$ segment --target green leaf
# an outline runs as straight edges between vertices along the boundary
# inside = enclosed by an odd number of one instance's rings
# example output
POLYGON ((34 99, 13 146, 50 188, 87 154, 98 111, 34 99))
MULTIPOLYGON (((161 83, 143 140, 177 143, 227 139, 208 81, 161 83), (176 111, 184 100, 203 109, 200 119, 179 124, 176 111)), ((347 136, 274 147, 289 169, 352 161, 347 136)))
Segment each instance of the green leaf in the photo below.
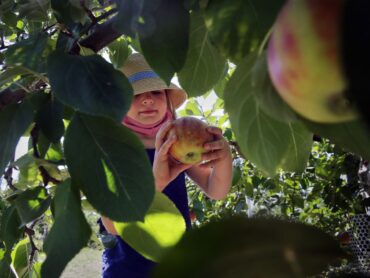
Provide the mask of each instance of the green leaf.
POLYGON ((29 70, 25 68, 18 66, 9 66, 1 73, 0 78, 0 87, 2 87, 18 79, 23 75, 29 73, 29 70))
POLYGON ((70 179, 57 186, 54 203, 55 205, 55 221, 44 243, 44 249, 47 256, 42 266, 41 271, 42 277, 60 277, 60 275, 67 264, 87 243, 91 235, 91 229, 84 216, 81 207, 79 192, 72 187, 70 179))
POLYGON ((139 23, 139 19, 142 13, 143 5, 146 5, 144 0, 135 1, 127 0, 122 0, 117 2, 117 7, 118 13, 114 20, 113 25, 114 28, 123 34, 125 34, 133 38, 135 37, 135 33, 137 32, 137 28, 139 23))
POLYGON ((306 277, 321 273, 328 265, 339 257, 345 255, 333 238, 317 228, 303 224, 271 219, 249 219, 245 217, 239 216, 207 224, 198 229, 192 230, 187 233, 175 248, 169 251, 155 270, 153 277, 179 277, 220 277, 224 278, 233 277, 272 277, 276 278, 285 277, 306 277))
POLYGON ((52 88, 56 96, 64 103, 74 108, 75 110, 94 115, 99 115, 111 118, 120 122, 129 108, 133 97, 132 88, 126 77, 120 72, 114 69, 113 66, 98 55, 84 56, 73 56, 55 50, 49 57, 48 62, 48 72, 52 88))
POLYGON ((189 17, 189 13, 185 8, 182 0, 163 0, 159 1, 144 1, 142 16, 143 21, 138 28, 140 43, 143 53, 148 63, 155 72, 169 85, 175 72, 179 72, 184 66, 188 49, 189 37, 189 28, 190 22, 189 17))
POLYGON ((5 24, 10 26, 14 28, 16 28, 18 19, 16 14, 11 11, 6 11, 0 10, 0 17, 1 21, 5 23, 5 24))
POLYGON ((240 166, 236 165, 233 166, 232 177, 232 186, 236 185, 240 180, 242 176, 242 172, 240 166))
POLYGON ((41 216, 49 207, 51 202, 51 198, 48 194, 46 188, 39 186, 34 188, 26 190, 17 197, 15 201, 15 205, 16 207, 23 226, 41 216))
POLYGON ((23 229, 19 228, 21 223, 15 207, 16 206, 10 206, 4 211, 1 217, 0 236, 0 238, 4 241, 6 248, 6 250, 10 251, 11 250, 13 246, 18 240, 22 234, 23 229))
POLYGON ((154 181, 151 164, 141 142, 130 130, 121 124, 104 118, 89 116, 77 113, 72 120, 67 131, 65 141, 65 152, 66 160, 72 179, 76 185, 80 187, 90 203, 102 214, 116 221, 135 221, 143 219, 153 199, 154 193, 154 181))
POLYGON ((131 53, 126 40, 121 37, 108 45, 109 52, 109 56, 110 60, 116 69, 120 69, 126 60, 127 58, 131 53))
POLYGON ((45 33, 39 33, 36 35, 31 36, 27 39, 25 39, 9 47, 6 53, 6 63, 10 65, 20 65, 33 71, 40 73, 46 72, 46 56, 50 53, 51 49, 49 44, 48 35, 45 33))
POLYGON ((255 85, 260 89, 254 92, 255 94, 255 98, 260 108, 268 115, 273 118, 287 123, 292 122, 297 122, 298 118, 296 114, 279 95, 275 89, 271 81, 268 70, 267 61, 267 56, 265 52, 261 54, 256 62, 254 69, 255 79, 255 85))
POLYGON ((55 17, 58 21, 59 22, 66 25, 72 30, 73 30, 78 26, 78 22, 84 23, 86 21, 87 15, 85 11, 83 10, 82 6, 73 5, 73 2, 70 0, 51 0, 51 7, 53 10, 55 17))
POLYGON ((23 240, 19 241, 12 252, 11 256, 12 258, 12 265, 14 269, 18 276, 19 277, 24 277, 24 276, 28 271, 28 258, 31 252, 31 245, 29 239, 30 238, 24 238, 23 240))
POLYGON ((187 92, 190 97, 194 97, 199 96, 212 89, 212 87, 216 84, 223 74, 226 66, 226 60, 221 56, 210 42, 208 32, 205 26, 203 15, 199 12, 192 12, 191 17, 189 47, 185 64, 181 71, 178 74, 179 81, 181 85, 187 92))
POLYGON ((21 103, 13 104, 6 107, 0 111, 0 138, 1 136, 0 145, 0 177, 8 163, 12 158, 15 152, 16 147, 19 139, 30 125, 33 119, 33 113, 32 106, 28 100, 26 100, 21 103))
POLYGON ((206 25, 212 41, 223 54, 236 63, 252 51, 255 51, 272 26, 278 13, 286 0, 278 0, 274 1, 266 0, 214 0, 209 1, 205 13, 206 25))
POLYGON ((151 205, 146 215, 143 222, 132 222, 122 223, 114 222, 114 226, 119 234, 129 245, 146 258, 156 262, 158 262, 165 252, 176 244, 180 240, 186 229, 184 218, 180 212, 169 198, 162 193, 156 192, 153 203, 151 205))
POLYGON ((40 21, 40 22, 49 20, 48 19, 48 11, 50 7, 50 1, 48 0, 30 0, 26 2, 19 4, 19 17, 21 18, 25 18, 30 21, 40 21))
POLYGON ((346 150, 357 154, 361 156, 367 160, 370 160, 370 150, 368 146, 370 145, 370 133, 365 123, 358 121, 354 121, 335 124, 323 124, 312 122, 302 118, 302 121, 307 127, 309 129, 316 134, 328 139, 333 143, 341 147, 346 150))
POLYGON ((36 114, 36 122, 39 126, 42 131, 49 141, 55 143, 59 142, 64 133, 64 129, 63 116, 64 107, 62 103, 61 103, 56 99, 50 95, 48 101, 40 108, 36 114))
POLYGON ((0 278, 14 278, 16 277, 10 267, 11 263, 11 259, 10 252, 0 248, 0 278))
POLYGON ((255 95, 259 94, 264 87, 255 83, 255 57, 251 56, 242 61, 236 69, 227 86, 225 92, 225 108, 229 114, 231 125, 243 154, 267 175, 272 176, 280 169, 299 172, 304 170, 306 166, 310 152, 312 143, 312 134, 306 130, 302 123, 284 123, 269 116, 260 108, 256 100, 255 95))
POLYGON ((42 178, 39 171, 38 167, 35 162, 32 151, 31 151, 26 154, 22 156, 16 161, 11 165, 16 165, 19 169, 19 175, 15 185, 16 185, 17 188, 22 189, 26 188, 29 186, 34 186, 40 184, 41 181, 42 183, 42 178))

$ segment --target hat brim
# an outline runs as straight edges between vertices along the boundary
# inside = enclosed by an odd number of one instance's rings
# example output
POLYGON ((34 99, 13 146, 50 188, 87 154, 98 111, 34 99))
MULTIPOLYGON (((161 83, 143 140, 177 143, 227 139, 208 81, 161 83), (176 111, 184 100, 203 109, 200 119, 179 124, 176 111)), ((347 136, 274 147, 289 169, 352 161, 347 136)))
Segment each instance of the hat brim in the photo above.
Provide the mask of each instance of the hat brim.
POLYGON ((134 91, 134 95, 138 95, 149 91, 163 90, 167 90, 169 92, 168 96, 174 108, 178 108, 179 107, 186 101, 187 97, 187 95, 185 91, 181 89, 177 86, 171 82, 170 86, 167 86, 162 80, 154 78, 149 78, 147 79, 143 79, 139 81, 133 83, 132 86, 134 91), (150 88, 150 90, 147 89, 150 88))

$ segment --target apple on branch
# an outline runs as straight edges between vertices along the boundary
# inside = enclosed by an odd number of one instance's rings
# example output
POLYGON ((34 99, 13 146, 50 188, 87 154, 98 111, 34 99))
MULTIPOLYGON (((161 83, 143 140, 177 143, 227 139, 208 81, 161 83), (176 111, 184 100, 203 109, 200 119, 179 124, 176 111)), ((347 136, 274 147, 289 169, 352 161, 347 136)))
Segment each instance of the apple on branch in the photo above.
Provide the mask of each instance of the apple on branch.
POLYGON ((282 98, 298 113, 304 117, 313 121, 331 123, 348 121, 356 118, 356 112, 345 95, 347 84, 344 74, 341 56, 341 27, 345 0, 288 0, 280 12, 274 25, 267 52, 269 73, 274 86, 282 98))
POLYGON ((207 130, 208 125, 204 122, 194 117, 183 117, 173 121, 172 126, 167 135, 167 136, 171 136, 175 134, 177 138, 176 142, 172 145, 169 151, 170 155, 176 160, 182 163, 187 164, 197 164, 201 162, 203 153, 207 152, 204 147, 204 143, 210 142, 214 140, 213 134, 209 133, 207 130))

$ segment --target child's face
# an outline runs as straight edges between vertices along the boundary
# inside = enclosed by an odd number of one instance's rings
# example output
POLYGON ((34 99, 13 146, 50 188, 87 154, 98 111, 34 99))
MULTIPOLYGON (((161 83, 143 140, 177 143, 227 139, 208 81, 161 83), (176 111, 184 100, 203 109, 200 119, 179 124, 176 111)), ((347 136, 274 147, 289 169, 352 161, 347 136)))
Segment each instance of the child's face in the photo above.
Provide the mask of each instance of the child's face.
POLYGON ((165 115, 167 110, 167 103, 166 94, 165 90, 159 90, 157 91, 152 91, 143 93, 135 96, 127 115, 131 118, 143 124, 152 124, 157 122, 162 119, 165 115))

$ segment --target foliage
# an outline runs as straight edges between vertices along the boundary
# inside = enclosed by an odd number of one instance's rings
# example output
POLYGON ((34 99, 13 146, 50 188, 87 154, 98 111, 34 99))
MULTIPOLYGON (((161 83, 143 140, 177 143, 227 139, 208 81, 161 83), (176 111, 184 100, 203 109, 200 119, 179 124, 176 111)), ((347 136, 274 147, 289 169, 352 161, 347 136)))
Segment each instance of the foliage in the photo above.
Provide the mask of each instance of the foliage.
MULTIPOLYGON (((233 150, 234 160, 234 178, 232 191, 225 201, 211 201, 189 184, 192 204, 202 230, 211 229, 214 220, 226 230, 227 224, 221 217, 237 214, 266 215, 312 224, 334 235, 345 228, 347 216, 363 211, 361 200, 369 186, 359 174, 368 171, 365 159, 369 159, 369 130, 364 124, 368 111, 360 110, 362 117, 352 122, 332 125, 313 123, 295 114, 281 99, 272 85, 267 69, 265 49, 274 22, 285 1, 255 0, 251 1, 235 0, 184 1, 178 0, 134 1, 124 0, 1 0, 0 5, 0 169, 2 180, 0 206, 0 277, 31 276, 58 277, 70 259, 89 243, 92 232, 84 211, 102 214, 121 223, 144 220, 154 200, 154 179, 143 145, 136 136, 119 123, 132 102, 132 87, 119 69, 130 52, 140 50, 154 70, 168 83, 175 75, 191 97, 208 96, 213 88, 218 96, 211 110, 203 110, 192 97, 179 115, 201 116, 211 124, 222 127, 233 150), (16 146, 22 136, 29 138, 28 152, 19 158, 15 156, 16 146), (313 143, 313 134, 322 139, 313 143)), ((282 219, 274 233, 290 230, 293 224, 282 219)), ((297 237, 310 234, 313 228, 303 225, 295 233, 297 237)), ((327 246, 334 246, 336 241, 315 229, 327 246)), ((222 247, 234 253, 234 243, 224 240, 222 247)), ((158 216, 163 220, 172 208, 166 205, 158 216)), ((166 247, 152 250, 157 258, 166 253, 166 247)), ((356 102, 359 87, 347 92, 356 102)), ((338 251, 328 254, 327 261, 342 254, 338 251)), ((133 245, 140 246, 140 238, 132 236, 133 245)), ((277 258, 275 253, 264 262, 270 264, 277 258)), ((299 244, 295 244, 292 253, 299 255, 299 244)), ((287 275, 291 269, 285 265, 281 271, 287 275)), ((353 44, 346 55, 357 51, 353 44)), ((244 242, 246 234, 240 232, 240 240, 244 242)), ((181 229, 182 222, 178 220, 175 228, 181 229)), ((278 220, 265 220, 272 225, 278 220)), ((254 235, 256 242, 262 238, 254 235)))

